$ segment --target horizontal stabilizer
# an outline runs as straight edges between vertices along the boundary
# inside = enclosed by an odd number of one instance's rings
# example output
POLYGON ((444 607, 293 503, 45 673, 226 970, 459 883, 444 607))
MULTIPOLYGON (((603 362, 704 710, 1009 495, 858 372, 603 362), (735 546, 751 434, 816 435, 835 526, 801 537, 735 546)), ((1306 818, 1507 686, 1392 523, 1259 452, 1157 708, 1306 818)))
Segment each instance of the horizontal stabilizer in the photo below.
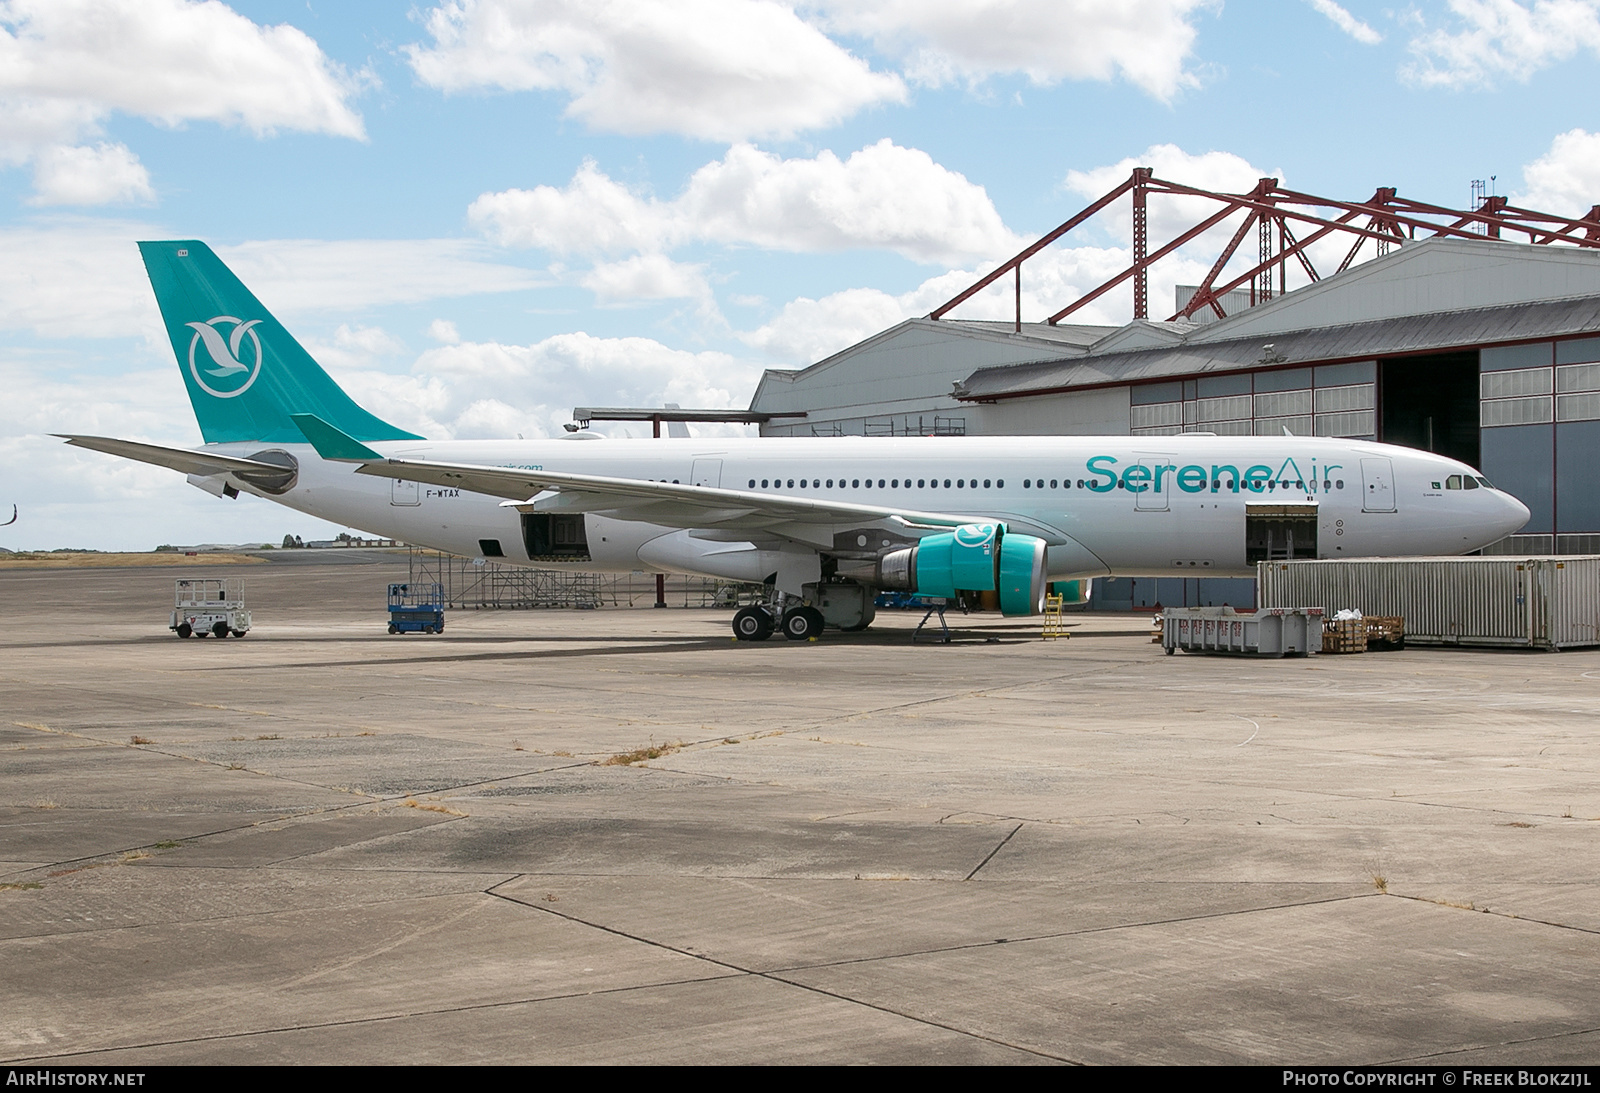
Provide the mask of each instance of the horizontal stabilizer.
POLYGON ((217 453, 169 447, 103 437, 62 434, 53 434, 65 440, 70 445, 98 451, 179 471, 183 473, 208 477, 233 472, 281 475, 285 468, 281 465, 217 453))
POLYGON ((309 414, 291 414, 291 420, 324 460, 363 463, 384 459, 381 455, 315 415, 309 414))

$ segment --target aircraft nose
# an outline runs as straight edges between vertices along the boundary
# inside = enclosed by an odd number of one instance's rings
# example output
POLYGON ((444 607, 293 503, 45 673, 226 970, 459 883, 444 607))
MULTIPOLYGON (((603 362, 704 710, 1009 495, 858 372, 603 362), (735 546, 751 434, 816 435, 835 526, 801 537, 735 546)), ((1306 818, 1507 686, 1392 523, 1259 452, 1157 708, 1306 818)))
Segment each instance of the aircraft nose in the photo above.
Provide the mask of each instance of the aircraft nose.
POLYGON ((1508 493, 1501 491, 1499 498, 1503 512, 1498 522, 1502 536, 1513 534, 1525 526, 1531 515, 1530 509, 1522 502, 1508 493))

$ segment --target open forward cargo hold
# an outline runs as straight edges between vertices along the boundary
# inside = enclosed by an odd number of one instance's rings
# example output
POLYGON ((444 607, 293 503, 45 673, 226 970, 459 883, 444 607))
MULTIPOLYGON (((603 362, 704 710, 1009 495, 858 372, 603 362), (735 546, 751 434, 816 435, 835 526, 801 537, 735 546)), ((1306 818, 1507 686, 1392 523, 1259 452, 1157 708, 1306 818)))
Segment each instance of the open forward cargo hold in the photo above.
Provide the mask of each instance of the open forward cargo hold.
POLYGON ((1321 606, 1329 617, 1341 609, 1356 608, 1365 615, 1403 616, 1405 643, 1516 647, 1550 650, 1600 645, 1600 556, 1491 557, 1279 561, 1258 563, 1259 601, 1262 607, 1321 606))

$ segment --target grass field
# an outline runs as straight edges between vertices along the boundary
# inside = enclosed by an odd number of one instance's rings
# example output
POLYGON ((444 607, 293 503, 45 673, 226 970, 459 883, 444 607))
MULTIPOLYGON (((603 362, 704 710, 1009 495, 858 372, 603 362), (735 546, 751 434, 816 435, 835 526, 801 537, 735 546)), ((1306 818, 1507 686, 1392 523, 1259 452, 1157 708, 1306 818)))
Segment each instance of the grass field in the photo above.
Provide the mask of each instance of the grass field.
POLYGON ((160 567, 264 564, 266 559, 241 553, 199 553, 191 555, 177 552, 109 553, 86 552, 17 552, 0 554, 0 570, 127 567, 160 567))

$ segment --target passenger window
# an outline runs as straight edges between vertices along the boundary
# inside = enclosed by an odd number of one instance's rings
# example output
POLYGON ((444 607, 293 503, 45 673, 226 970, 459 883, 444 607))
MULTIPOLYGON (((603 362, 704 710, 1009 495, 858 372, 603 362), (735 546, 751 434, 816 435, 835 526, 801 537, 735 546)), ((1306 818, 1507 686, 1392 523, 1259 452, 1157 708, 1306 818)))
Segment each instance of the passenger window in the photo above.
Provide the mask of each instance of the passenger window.
POLYGON ((991 480, 985 479, 983 483, 984 488, 991 488, 991 480))
POLYGON ((860 480, 852 480, 852 488, 860 488, 860 480))
POLYGON ((878 488, 884 488, 884 480, 880 479, 878 482, 878 488))
POLYGON ((951 480, 945 479, 943 484, 945 488, 951 488, 951 480))
POLYGON ((795 484, 794 480, 788 480, 788 488, 793 488, 795 484))
POLYGON ((917 482, 918 488, 925 488, 925 480, 919 479, 917 482))
POLYGON ((956 488, 964 488, 965 479, 958 479, 956 482, 956 488))
POLYGON ((1030 485, 1030 480, 1025 479, 1022 485, 1022 489, 1028 489, 1030 485))
POLYGON ((761 482, 761 488, 768 488, 770 482, 764 478, 761 482))
POLYGON ((748 488, 753 489, 756 485, 756 480, 754 479, 749 480, 749 484, 748 488))
POLYGON ((996 488, 1004 489, 1004 480, 999 478, 996 482, 996 488))

